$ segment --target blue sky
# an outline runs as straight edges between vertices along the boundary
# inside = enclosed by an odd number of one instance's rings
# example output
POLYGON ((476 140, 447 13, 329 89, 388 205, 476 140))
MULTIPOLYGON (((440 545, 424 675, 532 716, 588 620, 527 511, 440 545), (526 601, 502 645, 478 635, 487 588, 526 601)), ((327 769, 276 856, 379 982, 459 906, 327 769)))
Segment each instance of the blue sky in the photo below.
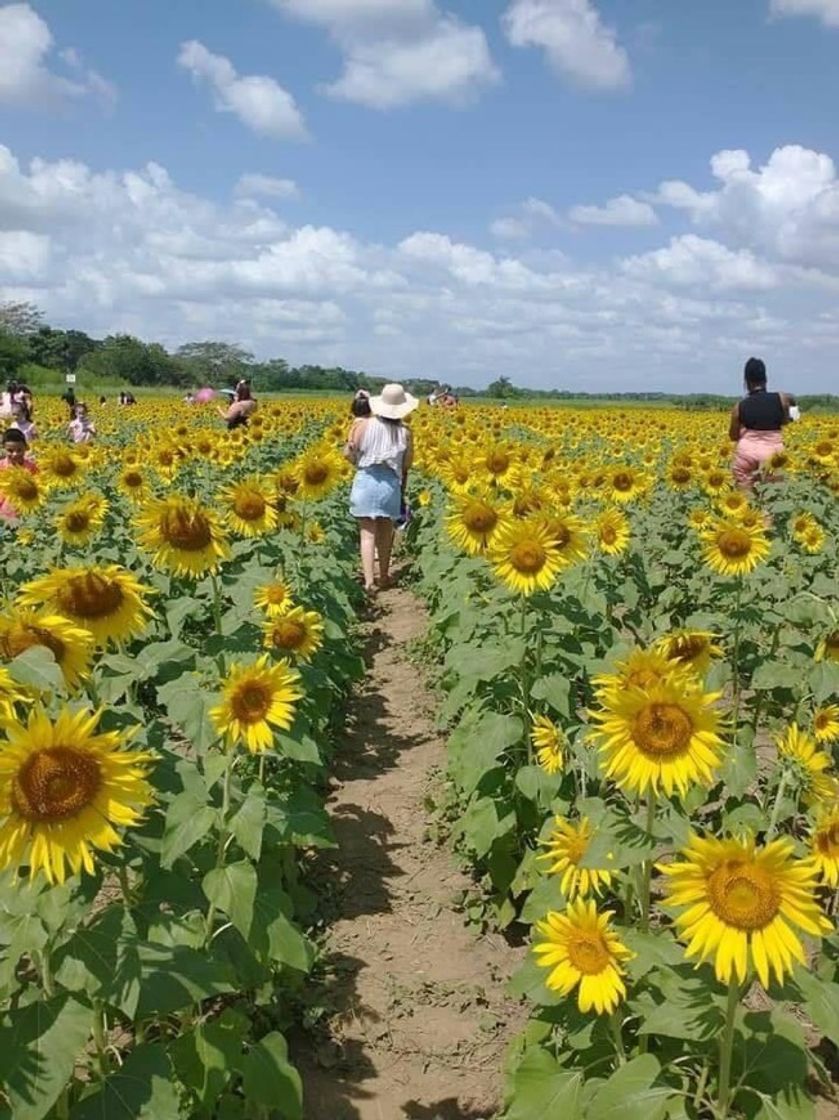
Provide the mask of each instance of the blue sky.
POLYGON ((150 0, 44 0, 0 7, 0 260, 0 298, 32 298, 55 322, 100 333, 126 329, 171 345, 199 337, 226 337, 261 354, 365 368, 396 377, 423 374, 479 385, 504 372, 522 384, 597 389, 735 390, 744 357, 761 352, 781 380, 801 390, 835 389, 839 346, 839 183, 833 161, 839 158, 835 106, 839 100, 839 0, 708 0, 699 6, 661 0, 150 0))

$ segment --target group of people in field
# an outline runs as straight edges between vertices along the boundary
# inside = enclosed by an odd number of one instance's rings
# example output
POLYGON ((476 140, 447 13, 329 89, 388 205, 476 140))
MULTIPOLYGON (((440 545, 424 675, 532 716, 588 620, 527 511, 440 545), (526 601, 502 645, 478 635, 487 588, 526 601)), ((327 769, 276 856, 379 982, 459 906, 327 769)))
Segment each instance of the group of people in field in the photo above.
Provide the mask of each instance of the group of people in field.
MULTIPOLYGON (((404 421, 420 404, 401 384, 391 383, 375 395, 359 389, 351 404, 352 421, 343 454, 356 469, 350 496, 350 513, 358 523, 364 588, 370 595, 389 584, 391 557, 395 528, 408 517, 405 495, 408 477, 413 461, 412 433, 404 421)), ((784 449, 782 429, 800 416, 795 396, 785 392, 769 392, 764 361, 750 357, 744 372, 746 394, 732 409, 728 434, 735 446, 732 468, 734 483, 741 489, 750 491, 770 461, 784 449)), ((29 447, 35 438, 33 395, 27 387, 11 382, 0 400, 0 418, 6 423, 0 471, 19 466, 33 473, 38 469, 29 447)), ((243 378, 236 386, 231 402, 217 410, 230 430, 247 425, 257 406, 249 381, 243 378)), ((77 401, 71 386, 62 397, 69 409, 68 434, 73 443, 89 442, 97 432, 84 403, 77 401)), ((4 499, 0 501, 0 523, 13 524, 18 517, 13 507, 4 499)))

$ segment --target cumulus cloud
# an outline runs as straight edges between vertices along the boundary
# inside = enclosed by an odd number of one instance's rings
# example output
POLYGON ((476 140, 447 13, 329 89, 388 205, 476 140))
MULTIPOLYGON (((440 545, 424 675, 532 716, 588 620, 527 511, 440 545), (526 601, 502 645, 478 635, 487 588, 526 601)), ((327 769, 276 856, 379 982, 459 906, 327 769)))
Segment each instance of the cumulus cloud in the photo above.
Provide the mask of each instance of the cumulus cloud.
POLYGON ((293 96, 271 77, 263 75, 239 76, 229 59, 211 52, 198 40, 190 40, 182 44, 177 60, 179 66, 191 73, 195 81, 207 83, 213 91, 217 111, 233 113, 246 127, 257 133, 276 139, 303 139, 306 135, 304 120, 293 96))
POLYGON ((683 181, 673 180, 662 183, 654 198, 660 203, 686 212, 695 224, 716 227, 728 240, 786 262, 839 275, 839 180, 834 162, 829 156, 797 145, 788 145, 774 151, 765 165, 754 169, 749 153, 739 150, 717 152, 711 160, 711 171, 720 184, 715 190, 701 192, 683 181))
POLYGON ((600 91, 621 90, 631 83, 631 68, 626 50, 619 44, 615 30, 604 23, 592 0, 513 0, 503 17, 504 30, 511 44, 517 47, 539 47, 544 49, 553 68, 562 76, 582 87, 600 91))
POLYGON ((69 98, 78 98, 88 94, 98 96, 110 105, 115 97, 115 87, 95 71, 86 67, 77 51, 69 47, 59 54, 75 77, 69 78, 55 73, 48 66, 48 57, 53 50, 54 41, 48 25, 28 3, 13 3, 0 8, 0 104, 35 107, 56 104, 69 98))
POLYGON ((500 218, 491 223, 490 231, 494 238, 504 240, 525 240, 536 234, 540 227, 562 227, 563 223, 555 208, 544 200, 531 196, 518 206, 515 214, 500 218))
POLYGON ((502 240, 524 240, 530 236, 531 230, 528 223, 518 218, 510 217, 502 217, 491 222, 490 231, 493 237, 502 240))
POLYGON ((587 205, 577 205, 570 210, 569 217, 576 224, 624 227, 647 227, 656 225, 658 221, 655 211, 649 203, 640 201, 628 195, 624 194, 611 199, 602 207, 587 205))
POLYGON ((286 178, 278 178, 258 173, 244 173, 238 180, 234 189, 236 195, 242 197, 269 197, 277 199, 294 199, 300 197, 300 189, 294 180, 286 178))
POLYGON ((274 6, 288 15, 323 26, 344 54, 344 71, 337 80, 323 87, 329 95, 380 110, 397 108, 421 100, 463 103, 473 98, 481 88, 499 81, 500 75, 493 62, 483 30, 441 10, 433 0, 272 0, 274 6))
POLYGON ((33 160, 23 165, 7 148, 0 148, 0 299, 30 299, 42 306, 53 323, 101 335, 125 330, 172 345, 209 335, 243 343, 261 356, 281 354, 292 362, 338 363, 394 376, 435 375, 450 380, 483 384, 501 371, 530 384, 602 389, 656 387, 736 391, 742 360, 756 349, 769 354, 776 369, 794 365, 799 388, 832 388, 830 357, 839 346, 835 291, 813 284, 803 270, 741 247, 688 232, 652 252, 620 260, 586 264, 510 242, 495 252, 435 229, 409 230, 393 244, 377 244, 339 228, 289 223, 274 210, 274 199, 234 190, 220 201, 182 190, 162 165, 154 163, 126 170, 96 170, 77 160, 33 160))
POLYGON ((771 0, 771 13, 776 16, 813 16, 821 19, 823 23, 829 27, 839 27, 839 0, 771 0))
POLYGON ((622 264, 626 274, 635 278, 680 287, 696 287, 717 291, 756 291, 772 289, 778 285, 777 273, 768 263, 759 260, 748 250, 734 251, 715 241, 690 234, 672 238, 667 247, 629 258, 622 264))

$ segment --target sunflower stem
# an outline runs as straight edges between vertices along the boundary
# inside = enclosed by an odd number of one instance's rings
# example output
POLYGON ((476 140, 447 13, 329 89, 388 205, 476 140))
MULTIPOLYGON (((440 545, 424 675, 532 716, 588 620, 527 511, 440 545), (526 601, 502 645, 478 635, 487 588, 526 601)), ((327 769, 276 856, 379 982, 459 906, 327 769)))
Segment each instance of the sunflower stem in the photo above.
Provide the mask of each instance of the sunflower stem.
POLYGON ((522 643, 522 657, 520 665, 520 683, 522 699, 524 734, 528 765, 533 765, 533 750, 528 728, 529 694, 527 636, 527 596, 521 595, 521 614, 520 618, 522 643))
MULTIPOLYGON (((220 870, 224 866, 228 835, 227 822, 229 813, 233 758, 232 752, 227 752, 227 763, 224 773, 222 792, 221 818, 215 865, 215 870, 220 870)), ((206 928, 206 939, 208 946, 212 940, 216 911, 215 904, 211 902, 207 911, 206 928)))
MULTIPOLYGON (((752 731, 756 734, 758 729, 764 700, 766 694, 766 690, 760 690, 758 694, 754 710, 752 722, 752 731)), ((781 628, 780 623, 775 626, 767 662, 771 664, 774 660, 778 647, 781 628)))
POLYGON ((626 1052, 622 1035, 622 1027, 619 1014, 617 1010, 611 1012, 609 1018, 609 1022, 614 1041, 617 1059, 619 1066, 625 1065, 627 1060, 626 1052))
POLYGON ((54 995, 54 985, 52 975, 50 956, 50 946, 46 945, 41 951, 40 956, 40 965, 41 981, 45 997, 48 999, 54 995))
POLYGON ((718 1112, 718 1120, 727 1120, 731 1095, 731 1072, 736 1014, 740 997, 740 988, 736 976, 733 971, 729 981, 725 1024, 720 1043, 720 1069, 717 1098, 718 1112))
POLYGON ((109 1071, 109 1064, 107 1054, 107 1030, 104 1006, 97 1000, 94 1006, 93 1023, 92 1027, 94 1042, 96 1048, 97 1060, 100 1076, 104 1079, 109 1071))
POLYGON ((117 872, 124 903, 126 908, 129 908, 131 904, 131 896, 130 885, 127 868, 121 865, 117 872))
MULTIPOLYGON (((643 932, 648 932, 650 924, 651 894, 651 886, 653 863, 653 858, 651 857, 644 861, 642 876, 641 893, 641 920, 640 927, 643 932)), ((655 823, 657 804, 657 797, 651 793, 647 802, 647 810, 646 831, 652 838, 655 823)))
POLYGON ((789 778, 789 770, 783 769, 776 793, 772 811, 764 842, 769 843, 773 837, 775 832, 782 802, 783 797, 785 793, 789 778))
POLYGON ((704 1098, 710 1073, 710 1062, 706 1060, 703 1065, 694 1095, 693 1100, 693 1104, 695 1109, 699 1108, 704 1098))
POLYGON ((735 745, 738 737, 740 702, 740 649, 741 627, 741 602, 743 586, 742 577, 738 577, 736 583, 734 615, 734 627, 732 657, 732 679, 733 703, 732 724, 735 745))

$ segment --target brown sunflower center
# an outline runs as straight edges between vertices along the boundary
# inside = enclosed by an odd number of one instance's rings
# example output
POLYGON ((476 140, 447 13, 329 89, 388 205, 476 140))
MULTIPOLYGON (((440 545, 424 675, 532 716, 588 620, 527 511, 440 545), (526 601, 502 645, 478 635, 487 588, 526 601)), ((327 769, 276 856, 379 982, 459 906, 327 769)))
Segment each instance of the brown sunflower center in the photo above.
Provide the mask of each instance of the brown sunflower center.
POLYGON ((235 716, 240 722, 248 724, 260 722, 266 715, 270 706, 270 693, 266 688, 257 683, 249 682, 234 693, 231 702, 231 706, 235 716))
POLYGON ((117 612, 124 600, 124 592, 118 583, 110 580, 96 572, 88 572, 70 578, 55 594, 61 611, 79 618, 94 619, 107 617, 117 612))
POLYGON ((821 855, 836 859, 839 855, 839 819, 831 824, 817 831, 814 838, 816 848, 821 855))
POLYGON ((632 489, 634 482, 633 476, 627 472, 618 472, 613 476, 612 483, 614 489, 623 492, 627 492, 632 489))
POLYGON ((695 635, 684 635, 674 639, 669 655, 669 660, 685 663, 691 663, 706 651, 708 644, 705 638, 695 635))
POLYGON ((55 475, 64 478, 70 478, 77 472, 77 463, 70 455, 57 455, 52 461, 52 470, 55 475))
POLYGON ((262 518, 265 512, 267 503, 260 494, 253 492, 249 492, 237 495, 234 504, 234 512, 244 521, 256 521, 262 518))
POLYGON ((712 872, 707 881, 708 897, 713 913, 726 925, 745 931, 763 929, 772 922, 780 908, 780 893, 777 885, 769 874, 757 865, 730 859, 723 863, 712 872))
POLYGON ((717 541, 718 548, 723 555, 730 559, 740 559, 748 556, 752 550, 752 541, 750 535, 742 529, 738 528, 725 529, 719 535, 717 541))
POLYGON ((143 478, 139 471, 129 471, 124 474, 123 479, 124 484, 129 488, 132 489, 140 488, 143 484, 143 478))
POLYGON ((691 479, 691 473, 687 468, 682 466, 683 467, 675 467, 671 472, 671 480, 678 485, 683 485, 689 483, 691 479))
POLYGON ((68 513, 65 519, 65 527, 68 532, 73 533, 82 533, 90 527, 90 515, 85 511, 76 510, 68 513))
POLYGON ((326 464, 319 462, 313 462, 305 467, 303 474, 306 484, 310 486, 317 486, 323 484, 329 476, 329 470, 326 464))
POLYGON ((276 623, 272 629, 271 634, 272 641, 275 647, 284 649, 297 650, 303 643, 307 635, 307 630, 304 624, 296 620, 284 619, 276 623))
POLYGON ((274 584, 268 586, 266 590, 266 599, 268 603, 275 606, 279 606, 285 603, 289 596, 287 588, 281 584, 274 584))
POLYGON ((518 572, 529 575, 536 574, 544 567, 547 557, 545 550, 537 540, 527 540, 518 543, 512 548, 509 559, 512 566, 518 572))
POLYGON ((160 524, 160 532, 167 544, 185 551, 199 551, 209 546, 212 542, 212 532, 208 519, 198 511, 190 511, 178 508, 165 511, 160 524))
POLYGON ((678 704, 657 702, 649 704, 638 713, 634 720, 633 737, 639 749, 648 754, 659 757, 667 757, 683 753, 689 744, 693 733, 693 724, 688 714, 678 704))
POLYGON ((569 959, 572 966, 583 975, 597 975, 601 973, 609 966, 611 959, 608 949, 601 934, 595 931, 576 930, 567 945, 569 959))
POLYGON ((39 495, 38 485, 28 476, 19 480, 16 486, 16 493, 19 499, 26 501, 33 501, 37 499, 39 495))
POLYGON ((608 525, 601 527, 600 538, 604 544, 611 545, 615 543, 617 539, 617 532, 612 526, 608 525))
POLYGON ((66 650, 65 644, 46 629, 30 625, 16 624, 0 636, 0 651, 5 659, 13 659, 30 648, 40 645, 44 646, 52 652, 56 662, 61 662, 66 650))
POLYGON ((483 535, 493 531, 498 521, 498 514, 490 506, 479 503, 475 503, 465 509, 462 516, 465 527, 471 532, 483 535))
POLYGON ((452 476, 459 485, 463 485, 468 481, 469 475, 468 469, 461 467, 455 467, 452 471, 452 476))
POLYGON ((101 768, 96 759, 72 747, 57 746, 33 752, 20 769, 11 782, 11 805, 16 814, 28 821, 37 822, 55 822, 74 817, 93 801, 102 783, 101 768))
POLYGON ((499 475, 504 473, 510 466, 510 457, 504 451, 495 451, 488 454, 486 460, 486 465, 489 472, 494 475, 499 475))

